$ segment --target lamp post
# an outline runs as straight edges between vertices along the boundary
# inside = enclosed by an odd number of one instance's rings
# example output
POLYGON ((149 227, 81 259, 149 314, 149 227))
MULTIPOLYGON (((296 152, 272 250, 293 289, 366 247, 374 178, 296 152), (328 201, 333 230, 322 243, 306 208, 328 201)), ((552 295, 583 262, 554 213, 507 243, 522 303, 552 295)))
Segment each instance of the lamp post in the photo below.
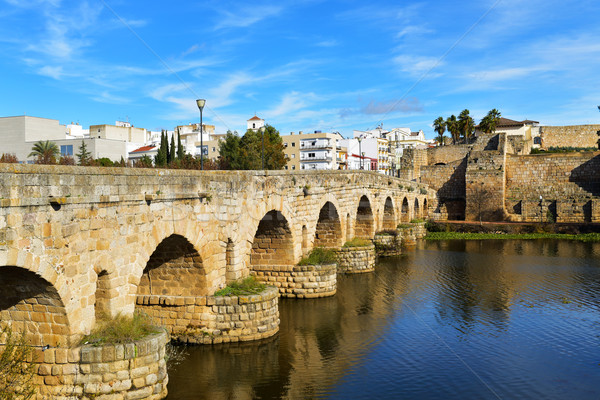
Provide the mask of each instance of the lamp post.
POLYGON ((541 194, 540 197, 540 222, 543 223, 543 198, 541 194))
POLYGON ((357 138, 359 145, 359 156, 361 157, 360 160, 360 168, 362 171, 363 167, 363 163, 362 156, 361 146, 362 136, 360 136, 357 138))
MULTIPOLYGON (((361 154, 361 164, 363 164, 364 156, 365 158, 365 154, 363 151, 361 154)), ((364 169, 364 165, 361 165, 361 169, 364 169)), ((369 164, 369 169, 367 170, 371 170, 371 169, 369 164)))
POLYGON ((258 129, 260 130, 262 138, 262 149, 261 154, 262 166, 262 170, 265 170, 264 159, 264 136, 265 128, 263 125, 262 127, 258 129))
POLYGON ((204 99, 197 99, 196 102, 200 112, 200 126, 201 146, 201 170, 203 170, 203 152, 204 154, 203 145, 203 128, 202 115, 203 109, 205 105, 206 100, 204 99))

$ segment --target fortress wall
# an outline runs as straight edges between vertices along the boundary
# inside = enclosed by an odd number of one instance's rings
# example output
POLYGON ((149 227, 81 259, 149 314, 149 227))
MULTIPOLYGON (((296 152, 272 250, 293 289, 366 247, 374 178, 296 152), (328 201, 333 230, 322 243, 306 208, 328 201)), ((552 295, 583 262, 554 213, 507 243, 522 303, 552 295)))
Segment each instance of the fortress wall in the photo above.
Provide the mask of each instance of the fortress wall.
POLYGON ((600 127, 599 123, 594 125, 553 126, 542 126, 541 129, 542 148, 559 147, 576 147, 580 148, 591 147, 597 148, 599 138, 596 132, 600 131, 600 127))

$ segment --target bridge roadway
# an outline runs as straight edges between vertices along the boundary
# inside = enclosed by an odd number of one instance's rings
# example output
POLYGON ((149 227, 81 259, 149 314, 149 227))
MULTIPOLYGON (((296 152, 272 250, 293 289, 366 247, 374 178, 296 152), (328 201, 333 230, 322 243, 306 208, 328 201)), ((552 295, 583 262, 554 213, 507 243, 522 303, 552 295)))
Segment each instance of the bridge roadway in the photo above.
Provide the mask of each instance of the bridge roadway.
POLYGON ((370 172, 344 171, 192 171, 0 164, 0 315, 2 324, 11 323, 14 329, 25 331, 33 345, 72 346, 92 328, 100 313, 132 315, 142 295, 207 296, 234 280, 249 276, 254 266, 294 264, 315 246, 338 248, 353 237, 372 238, 376 231, 395 228, 398 223, 425 216, 434 197, 423 185, 370 172))

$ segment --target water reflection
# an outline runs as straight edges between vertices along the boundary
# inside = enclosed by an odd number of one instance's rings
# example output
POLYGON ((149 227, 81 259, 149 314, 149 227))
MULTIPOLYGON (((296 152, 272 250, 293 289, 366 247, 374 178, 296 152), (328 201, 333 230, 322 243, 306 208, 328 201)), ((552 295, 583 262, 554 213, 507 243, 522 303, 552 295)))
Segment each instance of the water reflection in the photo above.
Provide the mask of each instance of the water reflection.
POLYGON ((395 398, 493 398, 495 392, 502 398, 600 398, 600 352, 600 256, 600 244, 547 241, 448 241, 419 244, 413 252, 399 258, 381 260, 374 273, 338 277, 338 293, 332 298, 308 300, 280 299, 281 330, 277 336, 266 342, 189 348, 186 361, 170 372, 169 399, 214 399, 395 398))

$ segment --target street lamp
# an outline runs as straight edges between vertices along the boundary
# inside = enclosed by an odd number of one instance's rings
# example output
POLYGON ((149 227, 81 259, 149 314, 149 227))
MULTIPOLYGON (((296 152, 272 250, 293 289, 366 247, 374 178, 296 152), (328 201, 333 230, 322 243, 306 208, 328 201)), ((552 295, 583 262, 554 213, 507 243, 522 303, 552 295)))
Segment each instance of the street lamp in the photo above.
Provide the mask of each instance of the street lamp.
POLYGON ((362 136, 360 136, 357 138, 359 145, 359 156, 361 157, 360 160, 360 168, 362 171, 363 167, 363 163, 362 156, 361 146, 362 136))
POLYGON ((265 128, 263 125, 262 127, 258 129, 260 130, 262 138, 262 149, 261 154, 262 166, 262 170, 265 170, 264 161, 264 136, 265 128))
POLYGON ((204 99, 197 99, 196 102, 200 112, 200 126, 201 146, 201 170, 203 170, 203 128, 202 123, 203 125, 202 119, 202 115, 203 109, 205 105, 206 100, 204 99))
MULTIPOLYGON (((361 163, 362 165, 365 155, 365 154, 363 151, 361 154, 361 163)), ((364 169, 364 166, 361 165, 361 169, 364 169)), ((369 170, 371 170, 370 166, 369 165, 369 170)))

